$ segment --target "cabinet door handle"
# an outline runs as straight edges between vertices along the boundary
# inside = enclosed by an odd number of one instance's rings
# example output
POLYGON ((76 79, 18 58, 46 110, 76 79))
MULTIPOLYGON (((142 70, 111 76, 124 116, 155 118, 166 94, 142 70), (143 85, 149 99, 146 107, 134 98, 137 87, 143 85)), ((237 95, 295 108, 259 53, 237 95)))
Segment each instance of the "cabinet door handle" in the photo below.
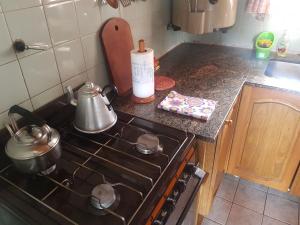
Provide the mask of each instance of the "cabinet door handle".
POLYGON ((232 125, 233 121, 234 120, 225 120, 225 125, 229 125, 228 126, 232 125))

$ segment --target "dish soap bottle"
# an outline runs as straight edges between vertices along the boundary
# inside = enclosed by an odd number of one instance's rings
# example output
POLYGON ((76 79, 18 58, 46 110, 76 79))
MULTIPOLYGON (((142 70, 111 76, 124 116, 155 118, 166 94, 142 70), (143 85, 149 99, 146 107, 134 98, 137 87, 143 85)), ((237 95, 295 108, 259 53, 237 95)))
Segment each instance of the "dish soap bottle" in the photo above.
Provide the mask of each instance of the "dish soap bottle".
POLYGON ((283 34, 278 41, 277 48, 277 55, 280 57, 286 57, 287 55, 287 51, 289 43, 289 39, 288 37, 287 30, 285 30, 283 34))

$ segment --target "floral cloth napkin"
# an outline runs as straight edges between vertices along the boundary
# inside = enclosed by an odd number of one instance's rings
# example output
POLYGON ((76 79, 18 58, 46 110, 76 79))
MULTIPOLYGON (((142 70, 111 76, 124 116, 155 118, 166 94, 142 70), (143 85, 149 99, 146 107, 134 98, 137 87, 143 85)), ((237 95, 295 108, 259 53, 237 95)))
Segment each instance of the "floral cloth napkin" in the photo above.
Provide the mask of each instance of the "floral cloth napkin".
POLYGON ((163 109, 167 111, 174 112, 184 115, 191 116, 205 121, 209 120, 210 117, 215 109, 217 103, 216 101, 193 97, 181 95, 175 91, 171 91, 165 99, 160 103, 159 102, 158 108, 163 109))

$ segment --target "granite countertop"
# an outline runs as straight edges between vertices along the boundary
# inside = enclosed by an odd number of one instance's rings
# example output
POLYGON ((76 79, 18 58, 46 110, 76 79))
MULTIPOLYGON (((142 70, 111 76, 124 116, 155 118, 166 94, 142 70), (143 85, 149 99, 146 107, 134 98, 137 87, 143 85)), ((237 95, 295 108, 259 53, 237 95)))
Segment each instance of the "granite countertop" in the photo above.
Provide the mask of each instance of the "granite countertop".
POLYGON ((175 48, 160 59, 161 68, 158 72, 158 74, 169 76, 176 80, 176 85, 172 90, 175 90, 181 94, 186 95, 214 100, 218 102, 217 106, 209 121, 205 122, 189 117, 165 111, 161 109, 157 109, 157 105, 163 100, 170 90, 160 92, 156 92, 156 98, 154 102, 144 105, 136 104, 131 101, 130 96, 124 97, 119 97, 114 104, 114 108, 120 111, 155 122, 192 133, 202 140, 211 142, 215 141, 224 122, 227 116, 242 88, 245 83, 247 84, 272 88, 278 88, 294 92, 300 94, 300 88, 287 86, 276 79, 267 77, 263 74, 268 62, 268 61, 256 60, 252 50, 229 47, 187 43, 184 43, 175 48))

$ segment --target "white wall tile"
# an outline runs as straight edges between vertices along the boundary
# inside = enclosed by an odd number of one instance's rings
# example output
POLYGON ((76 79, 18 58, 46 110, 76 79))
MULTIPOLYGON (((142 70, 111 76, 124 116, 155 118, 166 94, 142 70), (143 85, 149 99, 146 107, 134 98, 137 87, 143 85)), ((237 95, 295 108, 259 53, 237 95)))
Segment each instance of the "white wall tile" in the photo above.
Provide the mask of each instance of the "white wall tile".
POLYGON ((61 84, 58 85, 36 96, 31 99, 31 101, 35 110, 39 108, 53 100, 57 98, 63 94, 63 92, 61 84))
POLYGON ((51 4, 65 1, 67 0, 42 0, 42 2, 44 5, 49 4, 51 4))
POLYGON ((85 65, 82 48, 81 44, 80 39, 78 39, 73 41, 65 43, 56 47, 55 48, 55 53, 57 61, 58 67, 62 81, 65 81, 78 74, 84 71, 85 69, 85 65))
POLYGON ((93 82, 101 87, 103 87, 108 84, 110 83, 110 81, 105 65, 101 63, 96 66, 92 68, 87 71, 88 76, 88 80, 93 82))
POLYGON ((153 47, 156 53, 162 54, 181 42, 181 32, 167 32, 165 26, 169 21, 169 12, 170 0, 153 0, 133 2, 131 6, 124 8, 120 5, 119 9, 114 9, 108 5, 100 5, 99 0, 96 5, 96 0, 0 0, 0 5, 4 3, 7 10, 3 14, 0 8, 0 125, 2 116, 6 117, 7 110, 11 105, 26 101, 29 106, 34 105, 34 109, 38 108, 57 97, 63 94, 63 86, 69 85, 76 86, 88 79, 93 81, 102 87, 111 81, 107 72, 98 34, 98 30, 106 20, 112 17, 122 17, 129 22, 132 28, 133 36, 136 40, 142 37, 146 39, 148 46, 153 47), (49 44, 49 48, 46 52, 28 50, 16 56, 12 48, 11 36, 13 40, 20 37, 28 44, 49 44), (19 65, 22 64, 22 72, 19 65), (5 16, 8 27, 6 27, 5 16))
MULTIPOLYGON (((51 46, 51 42, 46 21, 43 9, 42 7, 34 7, 31 8, 14 11, 9 12, 5 14, 9 30, 11 34, 13 40, 20 38, 24 40, 26 44, 40 44, 47 45, 51 46)), ((38 52, 38 50, 27 50, 22 53, 18 53, 18 57, 23 57, 30 54, 38 52)))
POLYGON ((152 0, 150 1, 138 1, 134 2, 129 6, 131 7, 125 7, 121 6, 120 9, 121 17, 129 21, 130 22, 132 22, 141 18, 146 18, 150 19, 150 16, 153 10, 152 5, 152 0))
POLYGON ((67 1, 44 6, 45 7, 45 11, 49 27, 51 38, 55 46, 56 45, 61 44, 61 43, 72 40, 79 36, 79 32, 74 3, 71 1, 67 1))
POLYGON ((89 69, 95 66, 100 63, 104 63, 105 60, 104 59, 103 51, 101 45, 98 35, 98 33, 94 33, 83 37, 81 38, 83 49, 84 56, 86 64, 87 69, 89 69))
POLYGON ((55 59, 53 49, 49 49, 51 50, 46 51, 26 57, 20 60, 21 67, 27 86, 30 96, 32 97, 60 83, 60 79, 55 59))
POLYGON ((11 105, 18 104, 24 101, 29 98, 28 94, 21 71, 19 65, 17 61, 15 61, 1 66, 0 69, 0 95, 1 99, 0 104, 0 112, 2 112, 8 109, 11 105))
MULTIPOLYGON (((104 22, 110 18, 113 17, 120 17, 120 10, 119 8, 115 9, 111 7, 107 4, 106 5, 102 5, 100 6, 101 20, 104 22)), ((120 4, 121 6, 121 3, 120 4)))
POLYGON ((7 11, 15 10, 20 9, 28 8, 36 6, 40 6, 41 4, 41 0, 0 0, 0 5, 1 3, 4 12, 7 11))
POLYGON ((15 54, 12 46, 12 42, 9 34, 3 14, 0 14, 0 32, 1 36, 0 49, 0 65, 12 61, 16 59, 16 55, 15 54))
POLYGON ((71 86, 73 89, 84 83, 88 80, 87 73, 85 72, 80 74, 76 76, 75 76, 68 80, 62 83, 63 89, 63 90, 66 94, 66 88, 67 86, 71 86))
POLYGON ((30 111, 33 111, 33 108, 30 100, 29 99, 25 101, 24 102, 19 104, 19 106, 20 106, 30 111))
POLYGON ((153 11, 158 11, 158 10, 162 11, 163 14, 169 14, 170 10, 169 10, 171 6, 170 1, 153 0, 152 0, 152 5, 153 11))
POLYGON ((82 36, 90 33, 94 33, 100 29, 101 20, 100 13, 99 5, 97 1, 98 0, 75 0, 75 3, 77 14, 80 32, 82 36))

